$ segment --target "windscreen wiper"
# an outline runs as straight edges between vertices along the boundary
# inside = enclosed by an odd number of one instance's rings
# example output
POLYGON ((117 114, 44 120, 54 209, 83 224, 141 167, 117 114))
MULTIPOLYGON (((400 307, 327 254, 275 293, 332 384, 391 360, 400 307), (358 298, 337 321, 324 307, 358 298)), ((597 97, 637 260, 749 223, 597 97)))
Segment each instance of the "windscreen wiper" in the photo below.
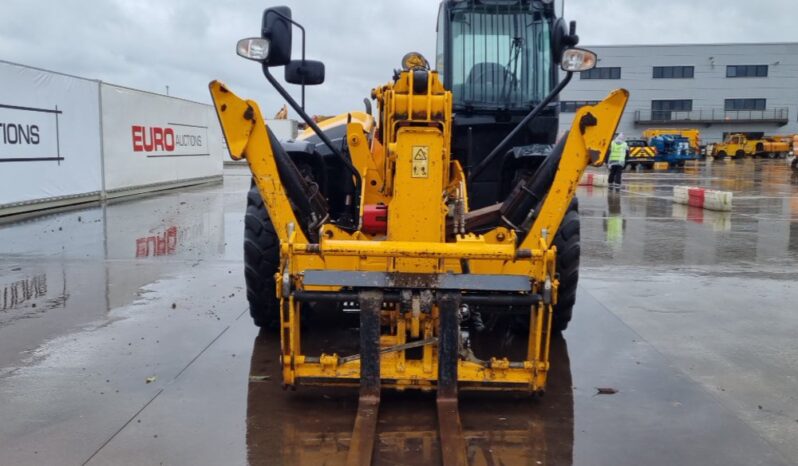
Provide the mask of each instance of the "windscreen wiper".
POLYGON ((518 58, 523 47, 524 41, 523 37, 514 37, 511 43, 510 53, 510 57, 505 68, 504 67, 505 73, 501 93, 501 102, 509 103, 512 92, 517 84, 516 75, 517 77, 518 58), (508 81, 514 81, 512 86, 508 91, 508 81), (511 73, 510 71, 511 65, 513 68, 511 73))

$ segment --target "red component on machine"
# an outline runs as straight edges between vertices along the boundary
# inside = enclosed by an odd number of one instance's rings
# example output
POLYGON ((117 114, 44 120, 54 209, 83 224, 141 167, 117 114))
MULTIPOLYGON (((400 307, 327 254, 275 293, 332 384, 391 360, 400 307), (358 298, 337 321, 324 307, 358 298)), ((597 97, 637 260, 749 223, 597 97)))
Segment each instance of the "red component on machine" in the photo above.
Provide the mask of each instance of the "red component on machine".
POLYGON ((362 232, 373 235, 383 234, 387 234, 387 223, 388 207, 383 204, 365 204, 363 212, 363 219, 362 232))

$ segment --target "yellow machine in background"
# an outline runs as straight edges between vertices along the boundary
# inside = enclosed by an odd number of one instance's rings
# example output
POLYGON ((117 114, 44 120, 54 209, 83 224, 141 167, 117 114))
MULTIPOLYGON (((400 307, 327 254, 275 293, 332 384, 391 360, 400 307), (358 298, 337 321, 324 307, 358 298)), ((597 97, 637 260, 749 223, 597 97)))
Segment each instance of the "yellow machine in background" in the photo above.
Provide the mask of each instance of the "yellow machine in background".
POLYGON ((791 150, 791 136, 766 136, 759 139, 750 139, 744 134, 731 134, 723 142, 714 145, 711 155, 716 158, 722 159, 728 156, 736 159, 740 159, 746 156, 775 158, 779 157, 783 158, 787 156, 791 150))
POLYGON ((790 162, 791 166, 794 170, 798 171, 798 135, 794 135, 792 139, 792 148, 791 155, 792 159, 790 162))
MULTIPOLYGON (((323 81, 323 64, 308 60, 291 60, 291 16, 288 7, 276 7, 264 11, 263 37, 240 40, 238 54, 261 63, 266 78, 306 122, 317 140, 342 167, 344 175, 334 183, 347 187, 341 196, 326 196, 308 173, 314 162, 311 150, 289 154, 268 130, 257 103, 240 98, 218 80, 209 84, 212 97, 232 158, 247 160, 268 216, 254 227, 276 239, 273 291, 278 304, 283 385, 360 385, 360 402, 349 452, 349 464, 370 464, 381 388, 436 390, 444 464, 465 464, 465 447, 457 407, 457 389, 543 392, 548 372, 553 313, 559 294, 558 251, 553 241, 571 205, 579 179, 588 165, 601 166, 629 96, 625 89, 612 92, 603 102, 578 110, 571 131, 555 145, 535 175, 520 180, 504 202, 476 210, 469 209, 468 176, 453 154, 453 95, 420 54, 408 54, 393 80, 371 91, 380 114, 354 112, 324 121, 327 131, 321 129, 271 75, 270 68, 285 65, 288 83, 317 84, 323 81), (308 308, 345 306, 359 313, 359 352, 347 354, 327 350, 307 355, 301 333, 308 308), (526 347, 522 356, 503 355, 497 346, 475 349, 463 326, 479 324, 477 313, 519 313, 526 318, 526 347), (332 143, 326 135, 337 128, 345 131, 341 146, 332 143)), ((566 75, 485 160, 485 165, 558 94, 576 72, 595 67, 596 55, 588 51, 563 45, 561 63, 566 75)))

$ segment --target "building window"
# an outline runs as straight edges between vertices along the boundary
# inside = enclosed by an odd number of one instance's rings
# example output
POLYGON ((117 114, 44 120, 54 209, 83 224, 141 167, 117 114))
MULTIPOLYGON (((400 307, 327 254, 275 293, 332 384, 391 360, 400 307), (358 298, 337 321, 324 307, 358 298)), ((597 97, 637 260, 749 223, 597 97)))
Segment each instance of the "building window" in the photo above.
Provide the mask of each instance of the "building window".
POLYGON ((766 109, 766 99, 754 98, 743 98, 739 99, 725 99, 725 103, 724 107, 725 111, 753 110, 757 111, 766 109))
POLYGON ((768 77, 768 65, 727 65, 726 77, 730 78, 749 77, 768 77))
POLYGON ((672 112, 687 112, 692 111, 692 100, 686 99, 679 99, 677 100, 652 100, 651 112, 653 120, 672 120, 672 112))
POLYGON ((574 113, 580 108, 587 105, 596 105, 599 101, 560 101, 560 111, 564 113, 574 113))
POLYGON ((686 99, 681 99, 677 100, 652 100, 652 111, 692 111, 692 100, 686 99))
POLYGON ((677 79, 694 78, 694 66, 655 66, 653 69, 653 79, 677 79))
POLYGON ((580 75, 580 79, 621 79, 621 67, 598 67, 590 70, 581 72, 580 75))

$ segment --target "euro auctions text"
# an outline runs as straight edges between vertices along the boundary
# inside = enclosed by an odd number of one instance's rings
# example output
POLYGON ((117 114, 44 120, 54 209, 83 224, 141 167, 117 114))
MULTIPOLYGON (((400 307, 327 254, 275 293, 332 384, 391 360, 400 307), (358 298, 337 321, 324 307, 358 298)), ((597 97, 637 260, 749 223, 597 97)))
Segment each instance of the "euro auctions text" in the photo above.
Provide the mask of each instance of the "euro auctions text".
POLYGON ((163 152, 167 153, 178 152, 185 152, 199 149, 204 147, 204 144, 202 131, 197 131, 198 128, 175 124, 176 128, 169 126, 151 126, 135 125, 131 126, 133 151, 150 153, 155 152, 163 152))

